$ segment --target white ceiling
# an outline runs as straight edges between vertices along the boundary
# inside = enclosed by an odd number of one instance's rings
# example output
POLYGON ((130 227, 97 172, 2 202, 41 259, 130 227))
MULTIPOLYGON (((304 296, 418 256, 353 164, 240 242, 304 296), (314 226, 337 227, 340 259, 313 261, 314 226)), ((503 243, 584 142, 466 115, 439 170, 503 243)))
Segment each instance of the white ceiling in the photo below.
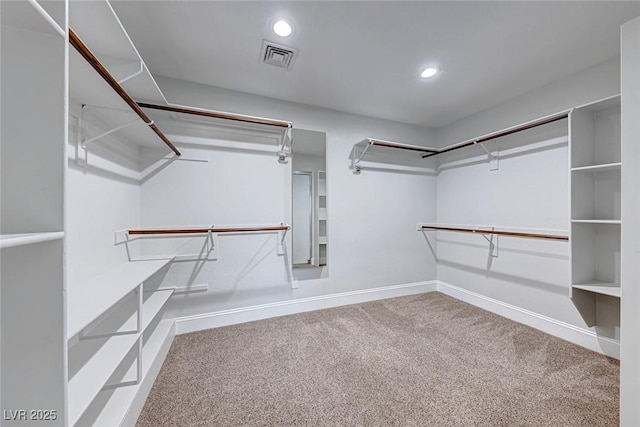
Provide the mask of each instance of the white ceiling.
POLYGON ((308 1, 288 2, 202 1, 114 1, 113 6, 153 74, 165 76, 337 110, 431 127, 441 127, 556 80, 619 56, 619 25, 640 14, 640 2, 588 1, 483 2, 427 1, 418 2, 308 1), (300 49, 291 72, 262 63, 259 57, 263 38, 300 49), (273 19, 284 16, 295 24, 294 34, 286 39, 277 36, 270 30, 273 19), (438 65, 443 71, 431 80, 419 80, 418 74, 425 65, 438 65))

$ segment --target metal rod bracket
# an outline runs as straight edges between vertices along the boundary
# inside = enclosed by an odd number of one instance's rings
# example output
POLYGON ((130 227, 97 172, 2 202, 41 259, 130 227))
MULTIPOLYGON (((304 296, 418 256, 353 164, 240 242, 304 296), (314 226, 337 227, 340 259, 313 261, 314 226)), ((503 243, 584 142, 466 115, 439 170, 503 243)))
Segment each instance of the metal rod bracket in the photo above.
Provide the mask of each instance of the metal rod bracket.
POLYGON ((280 139, 278 146, 278 162, 282 164, 288 163, 288 158, 291 156, 293 140, 292 139, 292 128, 288 127, 280 139))

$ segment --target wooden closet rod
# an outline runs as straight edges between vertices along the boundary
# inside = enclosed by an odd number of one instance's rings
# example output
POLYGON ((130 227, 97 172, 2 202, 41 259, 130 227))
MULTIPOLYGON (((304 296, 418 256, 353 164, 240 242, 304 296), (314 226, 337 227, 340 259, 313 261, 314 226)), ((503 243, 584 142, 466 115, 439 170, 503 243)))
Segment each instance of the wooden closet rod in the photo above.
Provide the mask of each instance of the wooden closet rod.
POLYGON ((512 236, 517 237, 534 238, 569 241, 569 237, 560 235, 552 235, 535 233, 515 232, 497 230, 483 229, 478 229, 455 227, 432 226, 422 225, 421 229, 441 230, 448 231, 465 232, 483 234, 490 234, 512 236))
POLYGON ((286 128, 291 128, 292 124, 289 122, 279 120, 262 118, 231 113, 182 107, 161 105, 145 103, 137 103, 140 107, 187 114, 195 115, 213 118, 230 120, 243 122, 281 127, 286 128))
POLYGON ((71 28, 69 28, 69 42, 95 70, 113 89, 129 106, 157 135, 176 155, 180 156, 181 154, 177 148, 173 145, 148 116, 118 82, 71 28))
POLYGON ((273 231, 281 231, 290 229, 290 225, 282 225, 278 226, 250 227, 217 227, 193 229, 138 229, 128 230, 128 235, 153 235, 176 234, 200 234, 212 232, 215 233, 240 232, 250 232, 273 231))
POLYGON ((406 150, 422 152, 429 153, 437 153, 437 149, 406 144, 398 143, 387 141, 379 140, 368 138, 367 140, 369 145, 386 147, 390 148, 406 150))
POLYGON ((425 158, 452 151, 467 147, 473 145, 516 133, 529 129, 557 121, 567 118, 569 115, 568 111, 530 122, 490 134, 443 149, 433 153, 423 155, 422 157, 425 158))

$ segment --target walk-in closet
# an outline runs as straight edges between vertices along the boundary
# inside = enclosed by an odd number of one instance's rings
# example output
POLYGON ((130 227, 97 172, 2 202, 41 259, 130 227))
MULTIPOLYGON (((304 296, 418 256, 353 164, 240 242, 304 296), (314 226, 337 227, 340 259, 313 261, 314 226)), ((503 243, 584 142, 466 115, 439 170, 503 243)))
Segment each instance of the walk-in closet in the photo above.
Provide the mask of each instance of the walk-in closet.
POLYGON ((0 244, 0 422, 1 426, 350 425, 640 425, 640 270, 640 197, 640 1, 512 2, 445 2, 0 0, 1 37, 0 244))

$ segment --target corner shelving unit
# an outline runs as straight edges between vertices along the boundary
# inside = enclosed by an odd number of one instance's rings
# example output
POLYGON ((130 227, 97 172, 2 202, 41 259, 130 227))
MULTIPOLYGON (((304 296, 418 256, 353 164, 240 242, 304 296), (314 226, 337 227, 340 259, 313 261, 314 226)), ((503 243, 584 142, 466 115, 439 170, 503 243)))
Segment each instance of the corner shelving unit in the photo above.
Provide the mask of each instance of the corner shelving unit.
POLYGON ((572 297, 588 325, 598 325, 598 300, 603 297, 621 298, 620 279, 621 223, 621 182, 620 97, 617 96, 573 109, 570 116, 571 160, 571 219, 572 297))
MULTIPOLYGON (((173 323, 162 321, 162 312, 173 291, 149 289, 147 281, 165 269, 172 259, 130 261, 106 270, 103 274, 80 283, 70 283, 66 295, 66 328, 62 327, 67 358, 66 387, 66 426, 134 424, 140 402, 144 400, 171 343, 174 333, 173 323)), ((141 169, 143 157, 174 158, 181 154, 134 98, 166 103, 165 99, 110 4, 107 0, 87 2, 78 0, 69 0, 69 27, 68 67, 69 71, 69 116, 76 125, 69 144, 69 155, 75 150, 75 159, 79 165, 99 167, 106 161, 116 160, 118 167, 141 169), (132 161, 120 164, 121 155, 132 161)))
MULTIPOLYGON (((137 348, 137 367, 133 380, 121 381, 110 388, 138 385, 142 380, 142 365, 144 361, 144 348, 143 335, 167 302, 173 290, 157 290, 149 293, 144 287, 144 282, 169 264, 172 260, 154 260, 132 261, 88 281, 68 291, 68 310, 67 335, 69 339, 69 374, 68 397, 70 425, 85 425, 78 422, 105 387, 109 388, 109 380, 133 348, 137 348), (123 323, 118 323, 119 319, 126 319, 123 323)), ((85 415, 90 418, 94 413, 85 415)))
POLYGON ((29 421, 11 418, 9 411, 25 410, 34 409, 49 410, 48 419, 41 422, 50 426, 66 426, 65 382, 66 378, 66 342, 64 334, 65 311, 64 300, 65 285, 63 264, 64 242, 64 167, 67 132, 66 119, 66 89, 65 67, 68 49, 65 32, 66 5, 62 4, 45 4, 48 9, 55 10, 57 21, 36 1, 4 2, 0 3, 0 36, 2 56, 0 76, 2 117, 0 155, 0 316, 0 397, 3 413, 2 425, 27 425, 29 421), (46 364, 40 359, 44 353, 47 357, 46 364))

